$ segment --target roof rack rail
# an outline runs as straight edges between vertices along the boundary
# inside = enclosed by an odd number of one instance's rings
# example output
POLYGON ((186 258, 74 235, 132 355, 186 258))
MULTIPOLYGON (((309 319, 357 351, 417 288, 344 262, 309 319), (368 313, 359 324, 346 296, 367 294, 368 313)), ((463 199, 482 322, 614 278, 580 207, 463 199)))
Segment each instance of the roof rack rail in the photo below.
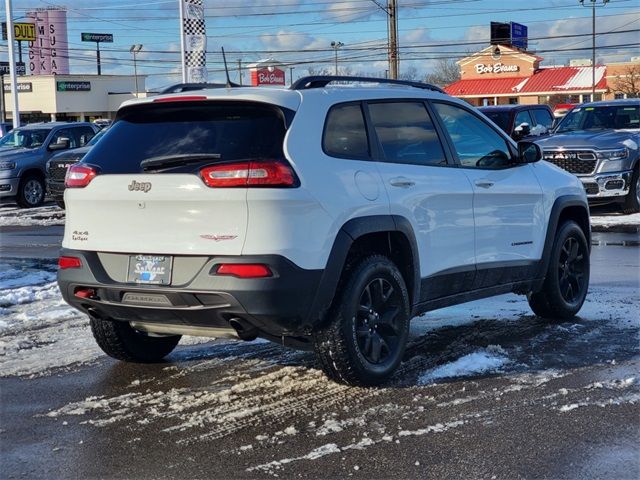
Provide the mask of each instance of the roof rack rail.
POLYGON ((352 76, 308 76, 300 78, 293 83, 290 88, 292 90, 301 90, 319 88, 323 88, 330 83, 335 82, 350 82, 391 84, 408 86, 423 89, 435 91, 441 93, 446 93, 440 88, 430 84, 419 82, 383 78, 352 76))
MULTIPOLYGON (((180 83, 165 88, 160 91, 159 94, 178 93, 206 89, 225 88, 229 87, 223 83, 180 83)), ((232 82, 230 84, 231 87, 240 87, 241 85, 236 84, 232 82)))

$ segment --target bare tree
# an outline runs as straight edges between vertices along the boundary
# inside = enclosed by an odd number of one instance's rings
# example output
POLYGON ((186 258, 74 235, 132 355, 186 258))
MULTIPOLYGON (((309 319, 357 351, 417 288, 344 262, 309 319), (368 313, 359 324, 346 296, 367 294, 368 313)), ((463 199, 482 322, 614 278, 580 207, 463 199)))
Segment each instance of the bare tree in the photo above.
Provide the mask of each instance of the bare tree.
POLYGON ((411 66, 399 74, 399 78, 402 80, 413 81, 418 81, 420 76, 417 69, 415 66, 411 66))
POLYGON ((455 58, 441 58, 437 60, 435 68, 425 76, 425 82, 444 87, 457 81, 460 79, 460 70, 455 58))
POLYGON ((627 66, 622 73, 614 78, 612 90, 616 93, 626 94, 626 98, 636 98, 640 97, 640 64, 627 66))

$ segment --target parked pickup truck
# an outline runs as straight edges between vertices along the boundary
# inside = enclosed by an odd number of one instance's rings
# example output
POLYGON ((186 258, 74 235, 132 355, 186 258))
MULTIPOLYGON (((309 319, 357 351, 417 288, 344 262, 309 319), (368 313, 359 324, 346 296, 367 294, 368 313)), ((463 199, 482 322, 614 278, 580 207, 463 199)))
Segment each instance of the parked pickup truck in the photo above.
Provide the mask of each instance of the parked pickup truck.
POLYGON ((554 130, 552 135, 535 141, 543 150, 544 159, 578 176, 582 182, 591 204, 620 203, 625 213, 634 213, 640 211, 639 151, 640 137, 640 100, 635 99, 586 103, 576 107, 567 114, 554 130))

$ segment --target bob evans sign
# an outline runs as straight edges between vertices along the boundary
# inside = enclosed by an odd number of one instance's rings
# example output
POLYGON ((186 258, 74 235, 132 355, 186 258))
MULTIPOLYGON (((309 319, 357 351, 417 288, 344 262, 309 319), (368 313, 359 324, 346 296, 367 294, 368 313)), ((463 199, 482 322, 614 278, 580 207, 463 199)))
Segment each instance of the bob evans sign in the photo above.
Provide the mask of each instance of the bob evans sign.
POLYGON ((283 70, 276 68, 259 68, 252 72, 252 84, 256 86, 267 85, 285 85, 285 73, 283 70))
POLYGON ((496 73, 515 72, 519 72, 519 65, 505 65, 501 63, 496 63, 492 65, 478 64, 475 65, 476 73, 480 74, 489 73, 496 73))

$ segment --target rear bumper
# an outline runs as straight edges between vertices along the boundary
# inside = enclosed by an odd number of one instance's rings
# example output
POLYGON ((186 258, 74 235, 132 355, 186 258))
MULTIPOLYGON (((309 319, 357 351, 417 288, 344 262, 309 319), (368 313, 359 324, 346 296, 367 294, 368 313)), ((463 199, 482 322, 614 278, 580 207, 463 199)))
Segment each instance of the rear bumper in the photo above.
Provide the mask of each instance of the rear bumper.
MULTIPOLYGON (((179 285, 143 285, 125 282, 116 272, 123 269, 113 264, 114 258, 121 263, 128 260, 128 255, 109 254, 111 265, 107 265, 100 253, 63 249, 60 255, 78 257, 82 263, 82 268, 58 270, 58 283, 65 301, 76 308, 95 317, 134 322, 157 323, 198 327, 230 328, 229 320, 236 319, 246 326, 255 328, 260 336, 307 336, 312 329, 311 309, 322 275, 322 270, 303 270, 282 256, 273 255, 261 256, 207 257, 198 262, 193 275, 175 272, 174 278, 191 277, 179 285), (267 278, 243 279, 212 274, 219 263, 262 263, 268 265, 275 276, 267 278), (81 298, 74 294, 80 288, 93 288, 97 294, 91 298, 81 298)), ((174 267, 179 264, 174 256, 174 267)), ((193 265, 192 259, 186 259, 193 265)))

